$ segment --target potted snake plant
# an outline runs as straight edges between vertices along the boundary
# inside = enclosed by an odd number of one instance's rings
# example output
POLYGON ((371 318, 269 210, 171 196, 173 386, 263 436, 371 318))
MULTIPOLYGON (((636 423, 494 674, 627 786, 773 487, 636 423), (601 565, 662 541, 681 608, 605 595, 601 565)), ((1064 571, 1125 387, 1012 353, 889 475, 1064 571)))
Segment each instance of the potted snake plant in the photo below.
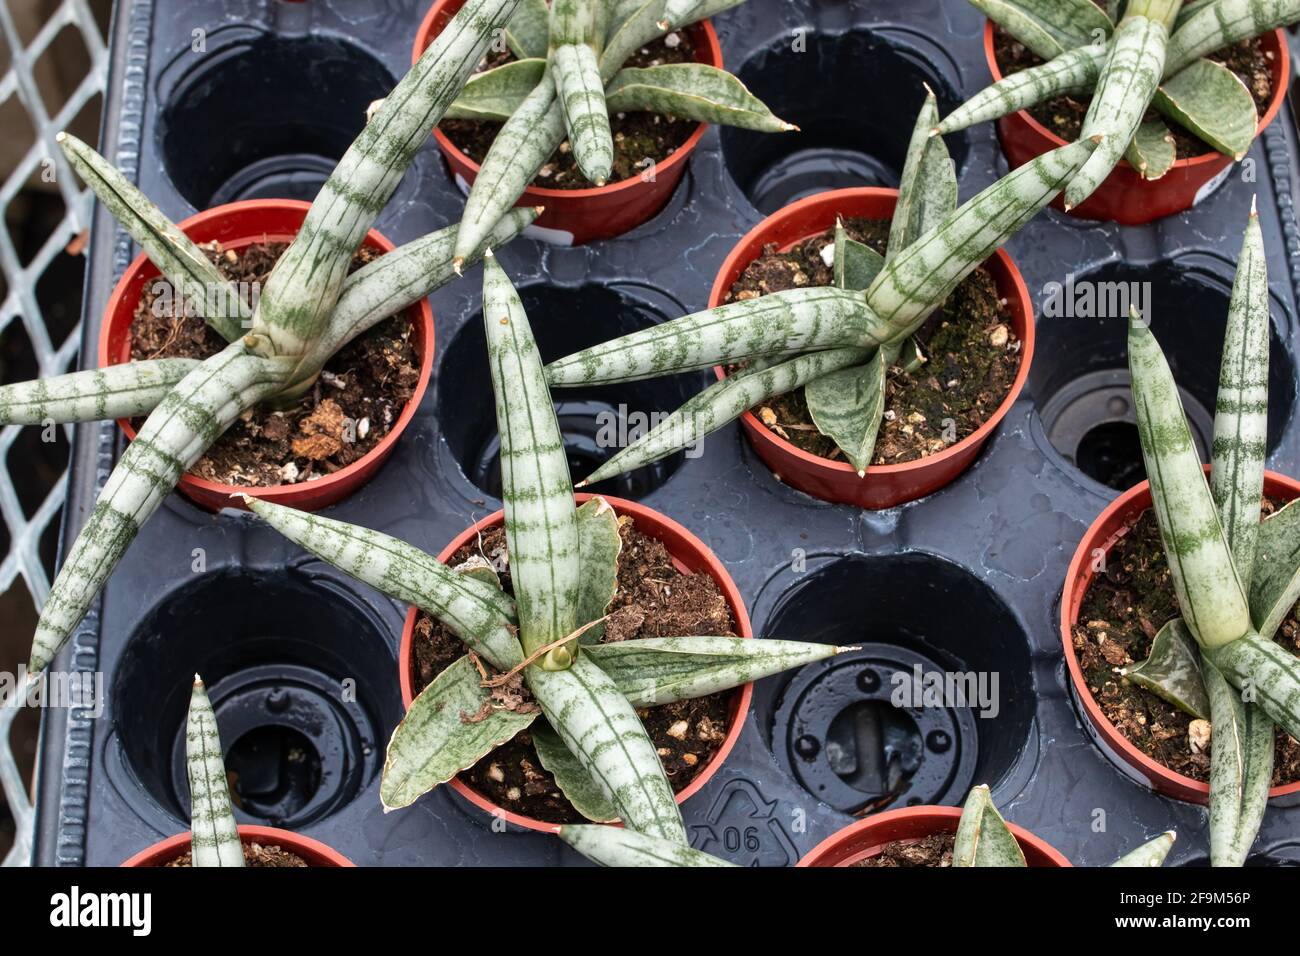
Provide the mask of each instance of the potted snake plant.
POLYGON ((1300 2, 1293 0, 1133 0, 1124 5, 1087 0, 969 0, 989 18, 983 41, 994 82, 936 125, 943 135, 994 119, 1008 160, 1015 167, 1077 136, 1104 132, 1109 140, 1067 188, 1058 206, 1078 217, 1138 224, 1186 210, 1208 196, 1277 114, 1286 95, 1291 65, 1284 27, 1300 22, 1300 2))

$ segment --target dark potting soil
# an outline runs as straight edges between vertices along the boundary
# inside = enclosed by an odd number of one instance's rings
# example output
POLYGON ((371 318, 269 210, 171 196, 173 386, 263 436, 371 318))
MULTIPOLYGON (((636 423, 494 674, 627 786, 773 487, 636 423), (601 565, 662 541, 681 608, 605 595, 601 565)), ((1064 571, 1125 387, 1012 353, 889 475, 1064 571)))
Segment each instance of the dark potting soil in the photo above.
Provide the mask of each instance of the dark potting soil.
MULTIPOLYGON (((305 868, 310 865, 296 854, 277 846, 246 842, 243 846, 245 865, 250 867, 269 868, 305 868)), ((166 867, 192 867, 192 854, 189 850, 165 864, 166 867)))
MULTIPOLYGON (((406 314, 384 320, 331 357, 315 385, 294 408, 279 411, 258 405, 241 416, 189 471, 192 475, 228 485, 260 487, 305 482, 334 472, 365 456, 392 429, 419 381, 420 363, 406 314)), ((151 282, 138 301, 131 329, 131 359, 174 357, 204 359, 220 352, 227 343, 198 316, 190 315, 169 295, 162 299, 151 282)), ((227 279, 259 289, 288 244, 259 242, 240 250, 224 250, 214 241, 203 249, 227 279)), ((352 271, 377 257, 380 253, 363 246, 352 262, 352 271)), ((137 431, 144 419, 135 421, 137 431)))
MULTIPOLYGON (((982 267, 971 274, 915 334, 926 362, 911 374, 894 365, 887 375, 885 409, 872 460, 877 465, 911 461, 933 455, 968 436, 992 416, 1013 385, 1020 363, 1020 344, 992 274, 982 267)), ((794 288, 832 285, 833 269, 827 265, 821 251, 834 242, 834 229, 805 241, 787 252, 778 252, 774 244, 765 245, 762 255, 748 266, 733 285, 725 301, 740 301, 794 288)), ((766 427, 804 451, 828 459, 843 459, 834 441, 821 433, 813 423, 802 387, 772 399, 753 411, 766 427)), ((845 219, 847 235, 884 255, 890 226, 887 220, 845 219)))
MULTIPOLYGON (((720 589, 708 574, 680 572, 662 543, 639 532, 629 517, 619 517, 619 528, 622 541, 616 590, 602 643, 645 637, 692 635, 735 635, 735 621, 720 589)), ((660 756, 674 791, 679 793, 708 765, 726 737, 733 690, 637 711, 660 756)), ((539 759, 527 729, 461 774, 467 783, 505 809, 551 823, 581 822, 584 818, 573 809, 539 759)), ((417 620, 413 642, 414 674, 418 688, 426 687, 443 669, 464 654, 464 645, 438 622, 421 613, 417 620)), ((487 559, 497 570, 504 590, 512 594, 503 527, 484 532, 478 541, 459 550, 450 562, 454 567, 475 556, 487 559)), ((518 710, 537 708, 520 678, 497 694, 496 705, 518 710)))
MULTIPOLYGON (((1096 575, 1086 591, 1073 632, 1073 642, 1088 689, 1110 722, 1143 753, 1175 772, 1208 783, 1213 735, 1201 746, 1205 727, 1186 713, 1146 689, 1119 676, 1118 669, 1144 661, 1161 626, 1180 615, 1154 512, 1150 509, 1114 544, 1106 558, 1105 571, 1096 575)), ((1279 729, 1277 733, 1272 786, 1279 786, 1300 779, 1300 744, 1279 729)), ((1300 649, 1300 625, 1294 608, 1275 635, 1275 641, 1293 653, 1300 649)), ((1264 513, 1271 513, 1276 503, 1265 501, 1264 513)))
POLYGON ((917 840, 895 841, 884 845, 879 853, 853 863, 853 867, 906 868, 925 867, 951 867, 955 837, 953 833, 932 834, 917 840))
MULTIPOLYGON (((1206 56, 1223 64, 1240 78, 1252 95, 1260 119, 1269 108, 1273 95, 1272 59, 1275 54, 1266 50, 1260 36, 1236 43, 1206 56)), ((1056 97, 1027 110, 1037 121, 1068 142, 1077 141, 1092 98, 1085 94, 1056 97)), ((1000 27, 995 27, 995 58, 1002 73, 1006 76, 1045 62, 1000 27)), ((1165 120, 1175 139, 1177 159, 1186 159, 1216 151, 1177 123, 1165 120)), ((1149 111, 1147 119, 1160 115, 1154 111, 1149 111)))
MULTIPOLYGON (((674 153, 696 129, 697 122, 649 112, 611 113, 610 120, 614 149, 614 159, 610 182, 615 183, 639 175, 653 163, 661 163, 674 153)), ((463 152, 478 164, 483 162, 502 124, 490 121, 445 119, 438 128, 463 152)), ((638 68, 695 61, 695 47, 687 31, 677 31, 640 49, 629 58, 625 66, 638 68)), ((579 171, 567 138, 541 168, 531 185, 550 189, 582 189, 595 188, 579 171)), ((480 69, 487 69, 515 60, 513 53, 507 52, 490 54, 480 69)))

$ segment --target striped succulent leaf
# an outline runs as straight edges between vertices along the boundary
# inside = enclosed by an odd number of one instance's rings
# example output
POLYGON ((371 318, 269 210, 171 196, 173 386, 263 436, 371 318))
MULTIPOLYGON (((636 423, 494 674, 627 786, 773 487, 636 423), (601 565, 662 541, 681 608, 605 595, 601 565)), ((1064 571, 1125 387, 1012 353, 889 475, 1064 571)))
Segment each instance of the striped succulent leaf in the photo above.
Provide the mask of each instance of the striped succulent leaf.
MULTIPOLYGON (((622 13, 628 5, 620 3, 618 28, 612 32, 600 58, 600 71, 603 79, 607 82, 613 78, 631 55, 649 43, 665 35, 670 29, 665 20, 665 0, 646 0, 629 13, 622 13)), ((696 6, 692 14, 695 21, 703 20, 739 4, 746 0, 701 0, 696 6)))
POLYGON ((466 84, 464 89, 444 114, 444 118, 505 122, 520 106, 541 80, 547 66, 544 52, 542 56, 513 61, 475 75, 466 84))
POLYGON ((1139 664, 1123 669, 1120 673, 1130 681, 1148 690, 1196 718, 1210 720, 1210 702, 1201 674, 1199 649, 1194 639, 1181 618, 1175 618, 1164 625, 1154 638, 1148 658, 1139 664))
POLYGON ((919 112, 909 145, 900 182, 899 195, 891 225, 885 259, 890 261, 954 212, 958 203, 958 190, 954 165, 942 138, 930 135, 939 121, 937 99, 927 87, 925 100, 919 112))
POLYGON ((200 363, 195 359, 156 359, 126 363, 8 385, 0 387, 0 424, 33 424, 83 422, 135 417, 152 411, 167 393, 200 363))
POLYGON ((591 861, 607 867, 732 867, 732 863, 682 845, 651 837, 622 828, 596 825, 578 825, 566 824, 557 828, 556 834, 565 842, 591 861))
MULTIPOLYGON (((1196 5, 1196 9, 1181 19, 1168 47, 1166 76, 1172 75, 1203 56, 1236 42, 1263 34, 1268 31, 1300 21, 1300 0, 1215 0, 1196 5)), ((1185 12, 1194 6, 1191 2, 1183 6, 1185 12)))
POLYGON ((1178 123, 1218 151, 1239 160, 1246 154, 1257 132, 1258 117, 1253 97, 1239 77, 1225 66, 1210 60, 1202 59, 1194 62, 1162 83, 1152 99, 1152 105, 1162 114, 1178 123))
MULTIPOLYGON (((608 36, 612 36, 617 33, 624 23, 646 4, 647 0, 609 0, 610 9, 608 16, 608 36)), ((664 0, 655 0, 661 4, 664 0)))
POLYGON ((1064 202, 1066 210, 1079 205, 1092 194, 1120 160, 1137 130, 1154 96, 1162 75, 1168 34, 1163 23, 1132 13, 1132 4, 1111 40, 1109 58, 1104 66, 1082 127, 1081 137, 1101 136, 1106 137, 1065 189, 1064 202))
POLYGON ((1210 774, 1210 830, 1211 864, 1215 866, 1243 866, 1255 839, 1266 808, 1273 770, 1275 733, 1273 723, 1257 705, 1244 703, 1239 694, 1210 661, 1203 661, 1204 684, 1208 693, 1213 738, 1210 774))
POLYGON ((886 259, 872 248, 849 238, 841 220, 837 218, 834 240, 833 280, 836 287, 854 291, 865 291, 884 267, 886 259))
POLYGON ((550 724, 619 811, 619 816, 630 829, 685 845, 687 841, 682 818, 655 747, 632 706, 609 677, 583 653, 565 670, 549 671, 536 666, 525 669, 525 679, 550 724))
POLYGON ((643 638, 590 646, 583 653, 605 672, 633 706, 638 708, 662 705, 699 697, 734 687, 835 655, 848 649, 829 645, 779 640, 728 637, 697 636, 691 637, 643 638))
POLYGON ((699 63, 675 63, 643 68, 624 68, 617 73, 605 89, 607 105, 610 112, 648 111, 680 118, 770 133, 791 131, 797 128, 777 117, 733 75, 719 68, 699 63))
POLYGON ((521 0, 505 29, 505 39, 512 52, 520 59, 538 58, 545 59, 549 48, 549 23, 550 11, 546 0, 521 0))
POLYGON ((463 655, 446 668, 415 699, 389 741, 380 786, 380 798, 386 812, 411 805, 419 797, 455 776, 532 724, 539 714, 535 709, 524 713, 494 706, 488 689, 483 687, 480 675, 469 657, 463 655))
POLYGON ((1196 13, 1207 6, 1218 2, 1218 0, 1185 0, 1185 1, 1175 20, 1174 26, 1175 32, 1179 29, 1196 13))
POLYGON ((1164 176, 1176 161, 1177 151, 1173 136, 1166 124, 1157 117, 1140 124, 1125 152, 1125 158, 1146 180, 1155 180, 1164 176))
MULTIPOLYGON (((484 261, 483 314, 500 441, 505 527, 521 638, 526 654, 570 635, 575 630, 580 566, 578 535, 572 486, 561 435, 529 322, 515 288, 489 251, 484 261)), ((541 666, 554 668, 566 666, 573 653, 567 646, 548 651, 541 666)))
POLYGON ((1240 253, 1229 309, 1216 405, 1210 486, 1242 587, 1249 593, 1257 542, 1267 449, 1268 374, 1271 323, 1266 259, 1262 234, 1253 205, 1240 253))
POLYGON ((299 232, 266 281, 254 317, 254 329, 265 334, 276 354, 301 356, 323 329, 342 289, 352 257, 427 137, 480 61, 497 30, 504 29, 520 0, 468 0, 384 101, 339 162, 313 202, 299 232))
MULTIPOLYGON (((1084 139, 1040 156, 1012 172, 954 211, 887 265, 867 291, 867 302, 876 316, 892 330, 888 340, 898 342, 910 335, 956 286, 1056 196, 1097 147, 1093 141, 1084 139)), ((775 296, 768 296, 757 301, 766 302, 775 296)))
POLYGON ((1091 0, 969 0, 975 7, 1043 59, 1049 60, 1070 49, 1094 42, 1098 36, 1108 37, 1114 28, 1110 20, 1091 0))
POLYGON ((629 381, 738 363, 756 358, 790 355, 813 349, 872 348, 891 332, 867 307, 863 294, 824 286, 790 290, 717 307, 677 319, 577 352, 547 365, 547 382, 556 387, 629 381))
POLYGON ((279 389, 288 376, 292 363, 283 359, 266 359, 251 353, 243 340, 238 340, 191 370, 157 405, 112 472, 86 524, 72 546, 45 602, 34 637, 28 671, 34 674, 44 670, 88 610, 94 598, 141 527, 187 470, 242 412, 279 389))
POLYGON ((825 374, 805 385, 805 395, 810 416, 819 431, 833 440, 861 478, 871 463, 885 404, 887 368, 889 361, 885 352, 897 353, 895 348, 878 348, 868 362, 825 374))
POLYGON ((331 565, 396 600, 408 602, 438 619, 468 646, 498 670, 507 671, 519 665, 525 659, 515 634, 515 602, 494 584, 450 568, 406 542, 382 533, 250 497, 245 499, 251 510, 287 539, 331 565))
POLYGON ((979 785, 972 789, 964 805, 954 840, 952 867, 1023 867, 1027 865, 1019 844, 993 803, 987 785, 979 785))
POLYGON ((703 11, 706 5, 705 0, 667 0, 664 4, 663 19, 660 24, 666 28, 676 29, 693 22, 707 15, 703 11))
POLYGON ((1150 479, 1153 504, 1183 618, 1202 649, 1215 648, 1239 639, 1251 629, 1250 616, 1215 503, 1194 446, 1174 380, 1158 344, 1135 308, 1130 317, 1128 343, 1133 397, 1146 472, 1150 479))
POLYGON ((244 867, 245 858, 233 811, 216 717, 201 678, 195 674, 186 727, 186 763, 191 801, 191 862, 193 867, 244 867))
POLYGON ((1103 43, 1070 50, 1044 63, 1012 74, 985 88, 956 109, 937 126, 938 133, 945 135, 1040 104, 1056 96, 1090 92, 1095 86, 1108 55, 1108 46, 1103 43))
POLYGON ((871 351, 855 348, 840 348, 811 352, 777 364, 758 362, 709 386, 691 398, 677 410, 640 438, 610 458, 579 483, 578 487, 596 483, 661 459, 697 442, 710 433, 733 421, 746 411, 774 396, 784 394, 841 368, 862 363, 870 358, 871 351))
POLYGON ((535 725, 530 732, 539 759, 544 769, 551 773, 557 786, 573 807, 587 819, 599 823, 609 823, 618 819, 618 811, 611 799, 590 775, 583 764, 574 756, 556 733, 543 722, 535 725))
POLYGON ((1287 505, 1260 523, 1249 593, 1250 612, 1258 633, 1266 639, 1271 639, 1300 596, 1300 500, 1287 505))
POLYGON ((1167 831, 1113 862, 1110 867, 1122 868, 1137 867, 1160 867, 1171 850, 1176 838, 1175 831, 1167 831))
POLYGON ((187 306, 200 316, 228 342, 238 339, 249 326, 252 313, 249 305, 196 244, 132 183, 92 148, 74 136, 61 131, 55 138, 75 171, 158 268, 161 274, 183 298, 187 306))
POLYGON ((1222 646, 1206 650, 1206 657, 1232 685, 1242 692, 1243 700, 1259 705, 1272 720, 1293 738, 1300 739, 1300 659, 1269 639, 1250 631, 1246 636, 1222 646))
POLYGON ((605 631, 603 623, 591 624, 603 617, 616 592, 619 561, 622 544, 619 532, 619 522, 613 508, 604 498, 597 496, 584 503, 576 512, 580 571, 575 619, 576 627, 592 624, 579 638, 583 645, 598 643, 605 631))
POLYGON ((584 176, 598 187, 605 184, 611 174, 613 158, 612 135, 598 58, 605 39, 606 0, 551 0, 549 61, 562 115, 575 159, 584 176))

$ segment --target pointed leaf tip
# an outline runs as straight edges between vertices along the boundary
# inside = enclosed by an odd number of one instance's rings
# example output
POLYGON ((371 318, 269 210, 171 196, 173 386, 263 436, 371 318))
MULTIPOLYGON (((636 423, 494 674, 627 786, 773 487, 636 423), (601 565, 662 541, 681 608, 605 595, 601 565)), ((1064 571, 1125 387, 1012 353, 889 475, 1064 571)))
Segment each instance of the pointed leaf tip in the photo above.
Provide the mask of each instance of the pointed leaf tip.
POLYGON ((1250 213, 1250 218, 1258 218, 1257 201, 1257 195, 1252 195, 1252 201, 1250 213))

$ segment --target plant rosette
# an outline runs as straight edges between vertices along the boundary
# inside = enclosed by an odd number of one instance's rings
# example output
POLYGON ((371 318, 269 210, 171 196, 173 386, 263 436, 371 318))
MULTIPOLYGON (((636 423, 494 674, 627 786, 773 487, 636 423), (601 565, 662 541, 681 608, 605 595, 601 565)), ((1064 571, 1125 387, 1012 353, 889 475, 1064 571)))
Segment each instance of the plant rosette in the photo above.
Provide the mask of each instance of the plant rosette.
MULTIPOLYGON (((355 867, 353 863, 341 854, 321 842, 291 831, 259 825, 239 825, 238 830, 242 842, 246 844, 254 842, 279 848, 297 855, 311 867, 355 867)), ((121 867, 163 867, 189 850, 191 843, 191 833, 187 831, 162 840, 141 851, 122 863, 121 867)))
MULTIPOLYGON (((600 187, 580 189, 549 189, 529 184, 516 205, 545 208, 526 234, 560 244, 582 244, 618 236, 646 222, 665 207, 683 176, 689 159, 709 126, 701 122, 687 140, 665 159, 654 166, 653 176, 639 175, 600 187)), ((412 55, 414 62, 466 0, 437 0, 426 14, 416 34, 412 55)), ((440 128, 434 127, 434 137, 462 191, 468 192, 481 166, 457 147, 440 128)), ((697 62, 722 69, 722 50, 711 23, 704 21, 683 29, 693 42, 697 62)))
MULTIPOLYGON (((1190 209, 1212 193, 1226 178, 1235 161, 1231 157, 1207 148, 1202 155, 1176 160, 1163 177, 1153 181, 1144 179, 1127 160, 1122 160, 1089 198, 1067 213, 1072 216, 1091 220, 1112 221, 1126 225, 1139 225, 1190 209)), ((1000 143, 1011 167, 1016 168, 1044 153, 1064 145, 1066 141, 1044 126, 1027 111, 1022 110, 997 119, 1000 143)), ((1277 29, 1261 37, 1264 50, 1270 57, 1273 91, 1269 106, 1257 125, 1256 137, 1274 120, 1285 99, 1290 77, 1290 57, 1284 30, 1277 29)), ((996 58, 996 26, 988 20, 984 35, 984 52, 994 83, 1005 78, 996 58)), ((1063 199, 1059 196, 1052 204, 1053 208, 1064 211, 1063 199)))
MULTIPOLYGON (((1008 393, 992 415, 973 432, 936 454, 905 463, 869 466, 862 478, 849 462, 829 460, 804 451, 763 425, 750 410, 739 418, 754 451, 780 481, 821 500, 875 510, 893 507, 924 497, 954 481, 971 465, 994 430, 1015 403, 1026 381, 1033 355, 1034 333, 1032 302, 1021 274, 1006 251, 1001 248, 982 265, 993 275, 1021 347, 1019 366, 1008 393)), ((899 191, 872 186, 828 191, 795 202, 761 221, 740 240, 725 260, 715 280, 708 302, 710 309, 721 304, 747 267, 772 243, 782 252, 834 228, 837 218, 891 219, 899 191)), ((721 367, 714 368, 719 380, 726 375, 721 367)))
MULTIPOLYGON (((331 474, 300 483, 265 486, 236 486, 219 483, 186 472, 178 484, 182 494, 203 508, 217 512, 224 508, 245 508, 239 495, 252 492, 262 499, 308 511, 320 510, 341 500, 368 482, 395 448, 399 438, 415 415, 430 380, 434 351, 434 328, 431 306, 425 300, 407 309, 413 332, 413 345, 420 358, 420 375, 411 397, 387 434, 366 455, 331 474)), ((185 234, 197 243, 219 242, 223 249, 238 251, 256 243, 289 242, 297 233, 309 208, 309 203, 287 200, 251 200, 224 205, 199 213, 178 224, 185 234)), ((137 305, 148 284, 159 277, 159 270, 143 253, 130 264, 110 296, 100 334, 98 360, 100 368, 127 362, 131 359, 131 328, 137 305)), ((372 228, 363 245, 384 254, 393 250, 395 246, 372 228)), ((129 440, 135 439, 136 431, 129 420, 117 420, 129 440)))
MULTIPOLYGON (((1106 716, 1088 689, 1073 642, 1073 627, 1078 623, 1080 609, 1095 574, 1093 567, 1098 554, 1107 554, 1152 505, 1149 482, 1145 481, 1120 495, 1104 509, 1081 540, 1068 569, 1063 592, 1060 623, 1065 659, 1076 697, 1093 728, 1109 750, 1118 755, 1138 776, 1163 795, 1205 805, 1210 797, 1208 784, 1175 772, 1147 755, 1125 737, 1106 716)), ((1300 496, 1300 482, 1268 470, 1264 480, 1264 496, 1277 501, 1290 501, 1300 496)), ((1270 788, 1269 799, 1300 792, 1300 781, 1270 788)))
MULTIPOLYGON (((619 516, 630 516, 641 534, 662 542, 678 569, 685 573, 706 573, 713 579, 723 594, 734 619, 738 636, 751 640, 753 635, 749 619, 739 592, 724 566, 699 538, 677 522, 636 502, 603 495, 619 516)), ((701 790, 723 764, 739 738, 751 703, 753 684, 747 683, 733 690, 727 733, 714 756, 690 783, 675 795, 679 805, 701 790)), ((450 782, 451 787, 463 798, 486 813, 521 828, 551 834, 557 825, 506 810, 456 776, 450 782)), ((412 605, 406 617, 399 650, 399 681, 404 706, 408 709, 420 688, 415 687, 412 663, 415 626, 421 611, 412 605)), ((439 562, 447 563, 464 547, 484 531, 502 525, 504 512, 498 511, 469 527, 448 544, 438 556, 439 562)), ((596 496, 586 493, 575 493, 575 501, 580 504, 596 496)))
MULTIPOLYGON (((935 834, 956 833, 962 812, 960 807, 922 806, 901 808, 874 814, 840 830, 817 845, 797 863, 797 867, 850 867, 879 854, 887 844, 902 841, 916 841, 935 834)), ((1055 848, 1021 827, 1008 822, 1008 827, 1016 839, 1029 867, 1071 867, 1070 862, 1055 848)))

